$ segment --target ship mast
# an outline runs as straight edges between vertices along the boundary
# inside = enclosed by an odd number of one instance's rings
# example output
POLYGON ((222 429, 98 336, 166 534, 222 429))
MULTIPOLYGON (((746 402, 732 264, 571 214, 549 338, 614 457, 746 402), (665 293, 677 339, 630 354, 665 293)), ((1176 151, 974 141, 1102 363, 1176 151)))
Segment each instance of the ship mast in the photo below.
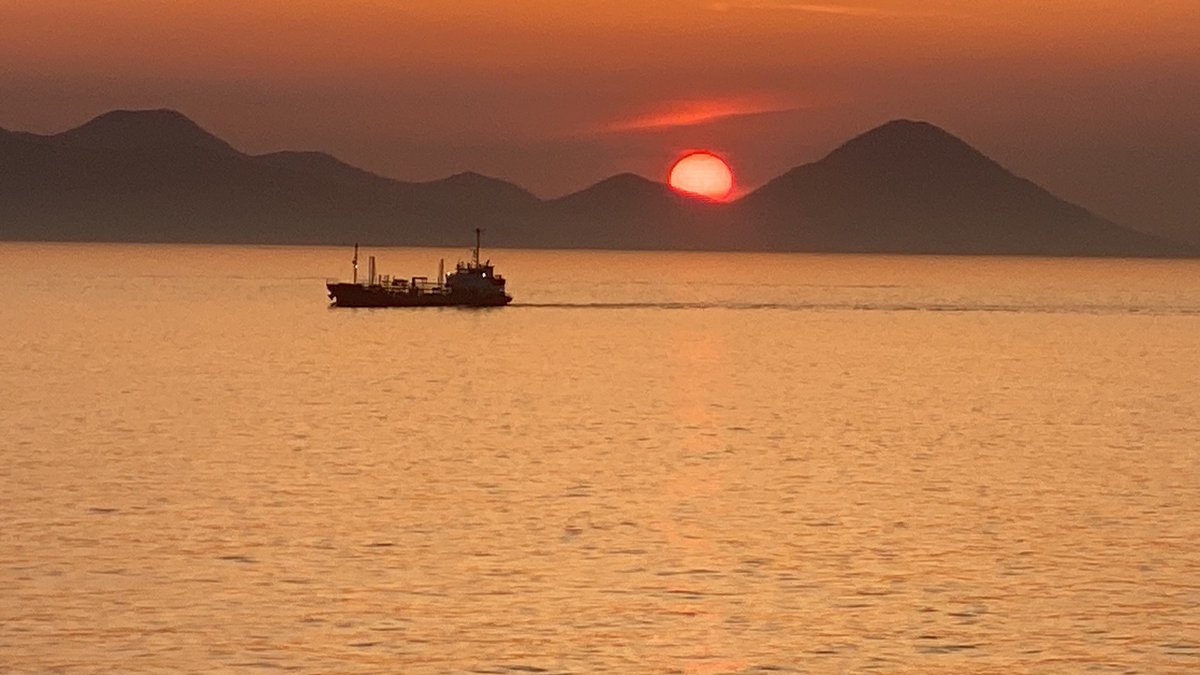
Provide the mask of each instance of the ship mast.
POLYGON ((352 260, 353 266, 353 283, 357 284, 358 262, 358 245, 357 242, 354 246, 354 255, 352 260))
POLYGON ((476 238, 476 245, 473 252, 473 262, 475 266, 479 266, 480 252, 481 228, 475 228, 476 238))

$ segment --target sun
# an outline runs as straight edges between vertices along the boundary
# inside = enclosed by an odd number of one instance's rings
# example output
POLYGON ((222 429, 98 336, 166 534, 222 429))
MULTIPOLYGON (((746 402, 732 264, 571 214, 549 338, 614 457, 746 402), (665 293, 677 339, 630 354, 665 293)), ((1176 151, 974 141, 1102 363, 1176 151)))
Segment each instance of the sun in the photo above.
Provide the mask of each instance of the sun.
POLYGON ((668 184, 677 191, 693 196, 697 196, 719 201, 725 200, 733 190, 733 174, 728 164, 717 155, 707 151, 694 151, 685 155, 675 162, 669 173, 668 184))

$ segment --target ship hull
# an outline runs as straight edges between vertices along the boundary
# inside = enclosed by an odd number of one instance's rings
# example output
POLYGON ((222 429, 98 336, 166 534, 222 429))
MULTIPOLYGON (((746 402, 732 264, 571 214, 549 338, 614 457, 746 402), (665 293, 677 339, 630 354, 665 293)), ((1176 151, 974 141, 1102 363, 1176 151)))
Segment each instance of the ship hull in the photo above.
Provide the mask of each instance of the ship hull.
POLYGON ((380 307, 493 307, 506 305, 512 301, 512 297, 505 294, 451 293, 415 293, 401 292, 377 286, 373 287, 350 283, 331 283, 326 285, 334 306, 371 308, 380 307))

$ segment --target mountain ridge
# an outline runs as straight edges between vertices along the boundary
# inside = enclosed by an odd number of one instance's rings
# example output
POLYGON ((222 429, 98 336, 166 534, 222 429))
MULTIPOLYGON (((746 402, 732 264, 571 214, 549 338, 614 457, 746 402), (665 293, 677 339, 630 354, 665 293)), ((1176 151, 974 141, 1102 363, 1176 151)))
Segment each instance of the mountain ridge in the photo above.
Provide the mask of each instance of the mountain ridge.
POLYGON ((561 197, 542 200, 515 183, 469 171, 426 182, 400 181, 355 167, 323 152, 288 150, 258 155, 244 154, 178 111, 161 109, 148 111, 112 110, 68 131, 44 136, 0 129, 0 239, 66 239, 345 244, 356 240, 381 244, 448 245, 476 226, 488 227, 494 245, 552 247, 1062 255, 1197 255, 1187 246, 1113 224, 1016 175, 958 137, 930 123, 907 119, 893 120, 853 137, 817 161, 794 167, 737 200, 719 204, 683 196, 662 183, 631 173, 618 174, 561 197))
POLYGON ((147 110, 115 110, 100 115, 77 127, 47 137, 55 142, 100 149, 124 149, 157 150, 172 148, 189 148, 224 154, 242 154, 227 143, 178 111, 167 109, 147 110))

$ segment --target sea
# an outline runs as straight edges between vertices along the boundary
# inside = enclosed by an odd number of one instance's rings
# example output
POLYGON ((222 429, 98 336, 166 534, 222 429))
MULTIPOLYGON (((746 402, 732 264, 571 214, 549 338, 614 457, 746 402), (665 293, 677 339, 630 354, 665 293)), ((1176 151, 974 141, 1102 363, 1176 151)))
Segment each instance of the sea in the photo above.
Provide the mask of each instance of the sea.
MULTIPOLYGON (((1200 261, 596 251, 485 250, 516 300, 505 308, 343 309, 329 307, 325 278, 351 275, 349 247, 2 243, 0 264, 0 672, 739 673, 1200 672, 1200 261)), ((451 266, 467 249, 367 248, 384 274, 435 276, 441 257, 451 266)))

